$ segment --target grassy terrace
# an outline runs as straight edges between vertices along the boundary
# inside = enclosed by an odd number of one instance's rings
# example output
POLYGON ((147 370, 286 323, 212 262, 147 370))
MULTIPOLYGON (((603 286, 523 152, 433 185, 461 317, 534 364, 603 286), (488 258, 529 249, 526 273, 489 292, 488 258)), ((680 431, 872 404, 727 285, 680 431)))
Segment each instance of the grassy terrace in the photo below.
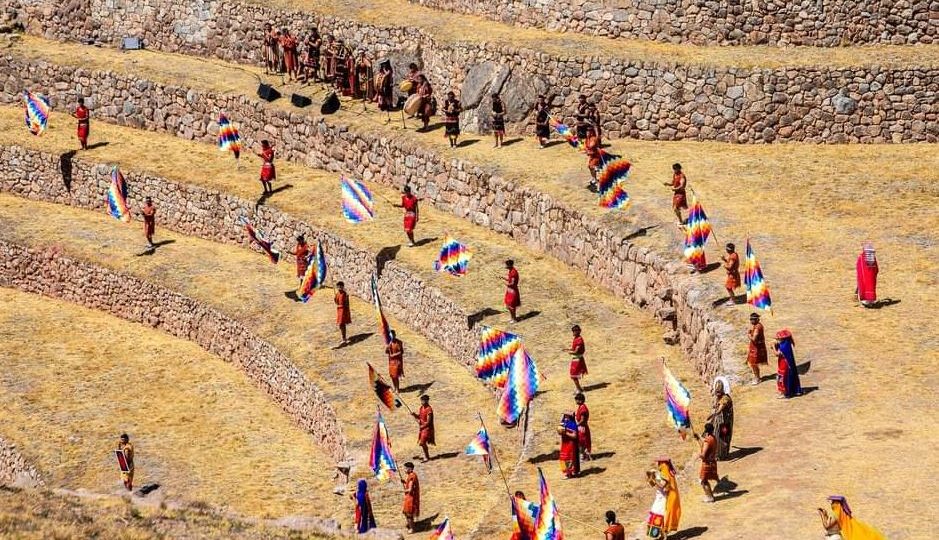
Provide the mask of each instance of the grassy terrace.
POLYGON ((0 288, 0 414, 4 436, 17 443, 23 455, 40 469, 50 486, 118 494, 123 489, 112 453, 118 434, 128 431, 137 450, 135 485, 156 482, 162 485, 153 497, 186 502, 206 502, 217 507, 258 516, 310 513, 313 508, 332 502, 331 460, 234 366, 190 343, 167 334, 61 301, 0 288))
MULTIPOLYGON (((620 38, 613 40, 603 37, 551 32, 538 29, 517 27, 472 15, 452 13, 419 6, 404 0, 336 0, 329 2, 310 0, 274 0, 263 4, 284 9, 300 10, 341 18, 351 19, 377 26, 401 26, 422 29, 443 43, 483 43, 524 47, 540 52, 564 56, 602 56, 622 59, 685 65, 706 66, 760 67, 767 68, 816 66, 823 67, 848 67, 878 65, 883 67, 934 66, 939 62, 939 45, 905 46, 880 45, 829 48, 753 46, 700 46, 654 42, 646 40, 620 38)), ((320 28, 327 33, 329 28, 320 28)))

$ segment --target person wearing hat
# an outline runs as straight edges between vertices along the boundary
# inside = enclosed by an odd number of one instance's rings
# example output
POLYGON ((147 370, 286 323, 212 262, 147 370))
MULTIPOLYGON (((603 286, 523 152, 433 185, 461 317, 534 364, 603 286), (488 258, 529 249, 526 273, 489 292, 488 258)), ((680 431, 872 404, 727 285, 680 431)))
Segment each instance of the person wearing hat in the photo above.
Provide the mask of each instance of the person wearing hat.
POLYGON ((430 460, 428 445, 435 445, 434 413, 432 408, 429 404, 429 395, 425 394, 420 396, 421 405, 417 413, 412 413, 412 415, 417 421, 419 425, 419 431, 418 444, 421 448, 423 452, 422 462, 426 462, 430 460))
POLYGON ((764 333, 764 328, 760 320, 760 315, 756 313, 751 313, 749 317, 750 325, 748 332, 749 341, 748 346, 747 362, 753 374, 754 378, 751 384, 757 385, 761 382, 760 364, 768 364, 768 357, 764 333))
POLYGON ((403 357, 404 351, 402 341, 397 336, 394 330, 389 330, 390 342, 386 347, 385 351, 388 358, 389 372, 393 387, 396 393, 400 393, 399 383, 401 378, 404 374, 403 357))
POLYGON ((402 511, 406 519, 406 527, 409 532, 414 532, 415 521, 420 514, 420 487, 419 480, 414 470, 414 465, 411 461, 404 464, 405 474, 401 481, 404 486, 404 497, 402 511))
POLYGON ((721 461, 729 459, 730 447, 733 433, 734 413, 733 402, 730 395, 730 384, 726 377, 720 376, 715 378, 713 386, 713 393, 715 398, 712 412, 706 420, 713 423, 715 428, 717 444, 717 460, 721 461))
POLYGON ((777 375, 777 389, 780 395, 778 397, 787 399, 796 396, 801 396, 803 393, 794 355, 794 340, 791 333, 788 329, 783 329, 776 333, 776 342, 773 349, 777 352, 777 362, 778 366, 777 375))
POLYGON ((661 476, 667 481, 668 487, 666 502, 666 506, 662 531, 666 534, 678 531, 681 515, 681 506, 677 478, 677 472, 669 457, 660 457, 655 460, 656 466, 661 476))
POLYGON ((302 282, 304 276, 306 272, 309 257, 311 252, 303 234, 299 234, 296 238, 297 245, 292 253, 296 258, 296 273, 298 281, 302 282))
POLYGON ((725 245, 726 255, 722 256, 723 266, 727 274, 725 282, 725 288, 728 293, 728 298, 727 305, 736 305, 736 297, 735 290, 740 287, 741 283, 739 268, 740 263, 739 256, 735 251, 735 246, 732 242, 725 245))

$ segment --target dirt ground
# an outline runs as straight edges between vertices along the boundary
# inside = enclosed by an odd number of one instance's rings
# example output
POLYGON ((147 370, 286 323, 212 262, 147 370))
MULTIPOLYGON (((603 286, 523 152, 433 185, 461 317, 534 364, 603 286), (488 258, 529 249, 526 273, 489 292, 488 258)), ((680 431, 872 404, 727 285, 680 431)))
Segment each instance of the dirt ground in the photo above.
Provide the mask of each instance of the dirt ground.
MULTIPOLYGON (((818 388, 795 401, 776 400, 772 381, 755 388, 734 388, 737 411, 736 445, 761 449, 721 468, 745 492, 711 507, 698 504, 695 496, 686 497, 687 525, 708 527, 705 538, 778 537, 782 530, 790 537, 810 537, 820 533, 813 510, 829 493, 847 494, 858 516, 881 527, 890 538, 932 538, 937 529, 912 501, 913 493, 930 507, 937 504, 929 484, 937 465, 937 453, 920 451, 939 442, 937 428, 920 418, 935 406, 929 392, 939 382, 933 367, 937 342, 932 318, 937 306, 932 294, 939 265, 935 242, 938 155, 933 144, 826 146, 796 144, 747 146, 712 143, 615 141, 611 150, 630 158, 635 169, 627 187, 635 202, 631 211, 604 216, 604 222, 622 232, 644 232, 633 241, 678 254, 677 230, 668 208, 667 182, 671 163, 680 160, 713 223, 718 242, 734 241, 741 250, 747 233, 751 235, 774 299, 775 316, 764 318, 769 334, 785 326, 795 333, 799 363, 812 362, 802 384, 818 388), (880 295, 901 301, 876 311, 859 308, 853 299, 854 261, 862 241, 873 240, 881 264, 880 295)), ((593 195, 583 189, 586 180, 583 158, 561 143, 541 151, 527 138, 499 151, 490 150, 484 137, 468 133, 464 139, 483 141, 451 152, 438 132, 423 136, 381 125, 379 117, 358 117, 341 110, 336 118, 385 130, 393 136, 417 138, 439 151, 496 169, 507 177, 539 187, 588 213, 600 215, 593 195), (551 174, 543 174, 546 161, 551 163, 551 174)), ((196 85, 245 93, 253 90, 252 77, 231 67, 155 53, 122 58, 111 52, 56 44, 51 60, 130 71, 167 82, 200 65, 196 85)), ((701 276, 719 301, 723 276, 719 270, 701 276)), ((749 308, 721 308, 727 319, 743 327, 749 308)), ((716 241, 709 249, 710 261, 719 256, 716 241)), ((743 370, 742 349, 740 365, 725 366, 730 370, 743 370)), ((43 46, 30 48, 38 55, 47 53, 43 46)), ((631 501, 638 508, 648 501, 631 501)))

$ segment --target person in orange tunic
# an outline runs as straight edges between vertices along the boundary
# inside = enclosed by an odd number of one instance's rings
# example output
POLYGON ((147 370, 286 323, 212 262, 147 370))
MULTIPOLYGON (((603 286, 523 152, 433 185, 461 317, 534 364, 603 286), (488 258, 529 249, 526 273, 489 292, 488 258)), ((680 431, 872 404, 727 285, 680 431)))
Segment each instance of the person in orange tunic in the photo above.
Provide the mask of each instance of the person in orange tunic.
POLYGON ((389 373, 395 392, 400 393, 399 383, 400 379, 404 374, 403 356, 404 352, 403 343, 397 337, 395 332, 392 329, 389 333, 392 341, 386 346, 385 351, 388 358, 389 373))
POLYGON ((732 242, 725 245, 726 255, 722 256, 723 266, 727 274, 725 282, 725 288, 728 293, 728 300, 726 305, 736 305, 736 297, 735 290, 740 287, 741 283, 739 268, 740 263, 739 256, 735 251, 735 246, 732 242))
POLYGON ((590 461, 591 457, 592 439, 589 424, 589 410, 585 403, 585 397, 583 393, 578 393, 575 397, 577 408, 575 412, 575 419, 578 430, 578 440, 583 461, 590 461))
POLYGON ((261 140, 261 152, 257 154, 263 161, 260 173, 260 180, 262 184, 264 194, 273 194, 272 183, 276 178, 276 173, 274 165, 274 158, 275 154, 273 148, 268 140, 261 140))
POLYGON ((768 364, 768 354, 765 340, 764 327, 760 321, 760 315, 756 313, 751 313, 749 317, 751 326, 748 331, 749 344, 748 346, 747 363, 751 369, 754 378, 750 385, 757 385, 761 382, 760 368, 760 364, 768 364))
POLYGON ((418 204, 421 199, 415 196, 412 191, 409 185, 404 186, 400 205, 394 205, 404 209, 403 227, 406 233, 409 242, 408 247, 415 247, 414 232, 419 219, 419 208, 418 204))
POLYGON ((700 450, 699 457, 702 461, 699 473, 700 482, 705 495, 704 502, 711 503, 715 502, 714 496, 710 481, 719 482, 716 454, 717 454, 717 443, 714 433, 714 425, 708 422, 704 427, 704 436, 700 438, 700 450))
POLYGON ((155 232, 155 218, 156 210, 151 197, 146 197, 144 206, 141 212, 144 220, 144 232, 148 243, 148 247, 152 249, 155 247, 153 243, 153 236, 155 232))
POLYGON ((572 343, 569 349, 565 349, 571 356, 569 368, 569 375, 579 393, 584 392, 579 379, 588 373, 587 366, 584 358, 585 348, 585 342, 581 335, 581 329, 578 324, 571 327, 573 338, 572 343))
POLYGON ((589 189, 594 190, 598 189, 597 178, 598 173, 603 163, 603 153, 599 136, 593 126, 588 126, 584 143, 584 150, 588 159, 588 169, 591 176, 591 180, 588 186, 589 189))
POLYGON ((334 296, 334 301, 337 308, 337 314, 336 321, 339 328, 342 340, 339 345, 341 347, 348 344, 347 335, 347 325, 351 323, 351 313, 349 303, 349 297, 344 286, 344 282, 340 281, 336 283, 336 292, 334 296))
POLYGON ((417 421, 419 425, 419 432, 418 443, 422 450, 424 455, 421 462, 426 462, 430 460, 428 445, 435 445, 434 413, 432 408, 429 404, 429 395, 425 394, 420 397, 421 405, 417 413, 412 413, 412 415, 417 421))
POLYGON ((506 290, 504 296, 504 303, 509 313, 513 323, 518 322, 516 311, 519 306, 521 306, 521 301, 519 287, 519 273, 514 266, 514 261, 510 259, 505 261, 505 266, 507 270, 507 275, 505 279, 506 290))
POLYGON ((665 186, 670 186, 673 194, 672 201, 673 210, 678 220, 680 225, 684 225, 686 221, 682 216, 682 209, 688 209, 686 191, 687 183, 687 179, 682 170, 681 164, 677 163, 672 165, 673 173, 673 177, 671 182, 664 183, 665 186))
POLYGON ((409 532, 414 532, 415 520, 420 516, 420 487, 419 480, 414 470, 414 465, 411 461, 404 464, 405 474, 401 481, 404 486, 404 499, 402 508, 402 512, 406 519, 406 527, 409 532))
POLYGON ((303 234, 301 234, 296 237, 297 245, 292 253, 296 258, 296 273, 298 281, 302 282, 304 276, 307 268, 308 258, 310 256, 311 252, 303 234))
POLYGON ((621 524, 617 522, 615 511, 610 510, 605 513, 605 516, 607 527, 604 532, 605 536, 605 540, 626 540, 625 529, 621 524))
POLYGON ((88 150, 88 139, 90 128, 90 113, 89 109, 85 107, 85 102, 83 97, 78 97, 78 106, 72 116, 77 119, 77 134, 82 150, 88 150))

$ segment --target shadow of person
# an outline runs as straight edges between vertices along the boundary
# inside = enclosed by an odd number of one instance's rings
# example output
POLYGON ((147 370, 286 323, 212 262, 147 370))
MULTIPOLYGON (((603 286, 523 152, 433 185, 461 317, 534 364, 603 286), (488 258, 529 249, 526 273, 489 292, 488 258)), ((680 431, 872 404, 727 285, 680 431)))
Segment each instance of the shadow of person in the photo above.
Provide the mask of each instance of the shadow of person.
POLYGON ((255 206, 259 207, 263 205, 275 194, 279 193, 288 189, 293 188, 293 184, 286 184, 272 189, 272 191, 263 193, 258 199, 255 206))
POLYGON ((400 244, 392 246, 387 246, 380 249, 376 256, 376 272, 378 277, 381 277, 383 269, 387 263, 395 259, 401 248, 400 244))
POLYGON ((519 142, 523 141, 523 138, 519 137, 516 137, 511 139, 507 139, 502 142, 502 146, 509 146, 519 142))
POLYGON ((686 540, 698 537, 702 535, 708 531, 708 527, 702 526, 697 526, 681 530, 669 536, 669 540, 686 540))
POLYGON ((439 516, 439 513, 435 513, 434 515, 423 518, 414 522, 414 528, 413 532, 420 532, 429 530, 433 527, 434 521, 436 521, 439 516))
POLYGON ((541 314, 541 311, 535 310, 533 310, 526 313, 527 314, 520 315, 517 317, 517 321, 519 322, 533 318, 541 314))
POLYGON ((648 226, 642 227, 627 235, 623 240, 628 241, 640 237, 646 236, 649 231, 661 226, 658 224, 648 226))
POLYGON ((611 385, 609 382, 602 382, 589 385, 583 387, 583 391, 586 392, 603 389, 611 385))
POLYGON ((481 139, 467 139, 462 141, 461 141, 457 144, 457 148, 460 148, 467 147, 474 144, 478 143, 481 139))
POLYGON ((762 447, 739 447, 734 446, 736 450, 728 454, 729 461, 738 461, 746 457, 754 454, 762 450, 762 447))
POLYGON ((501 313, 493 308, 487 307, 481 310, 469 315, 467 318, 468 324, 469 329, 473 329, 475 325, 481 322, 487 317, 497 315, 501 313))
POLYGON ((900 299, 896 299, 886 298, 887 299, 878 300, 871 304, 864 306, 869 309, 880 309, 884 307, 888 307, 900 303, 901 301, 900 299))
POLYGON ((439 237, 430 237, 426 238, 423 238, 415 241, 415 247, 420 247, 436 241, 439 240, 439 237))
POLYGON ((106 146, 110 143, 107 141, 100 141, 88 145, 87 150, 91 150, 102 147, 106 146))
POLYGON ((549 453, 545 453, 529 458, 527 462, 534 464, 558 460, 560 453, 557 449, 549 453))
POLYGON ((399 393, 403 394, 404 393, 416 392, 421 395, 425 394, 430 387, 436 382, 432 381, 428 383, 417 383, 401 388, 399 393))

